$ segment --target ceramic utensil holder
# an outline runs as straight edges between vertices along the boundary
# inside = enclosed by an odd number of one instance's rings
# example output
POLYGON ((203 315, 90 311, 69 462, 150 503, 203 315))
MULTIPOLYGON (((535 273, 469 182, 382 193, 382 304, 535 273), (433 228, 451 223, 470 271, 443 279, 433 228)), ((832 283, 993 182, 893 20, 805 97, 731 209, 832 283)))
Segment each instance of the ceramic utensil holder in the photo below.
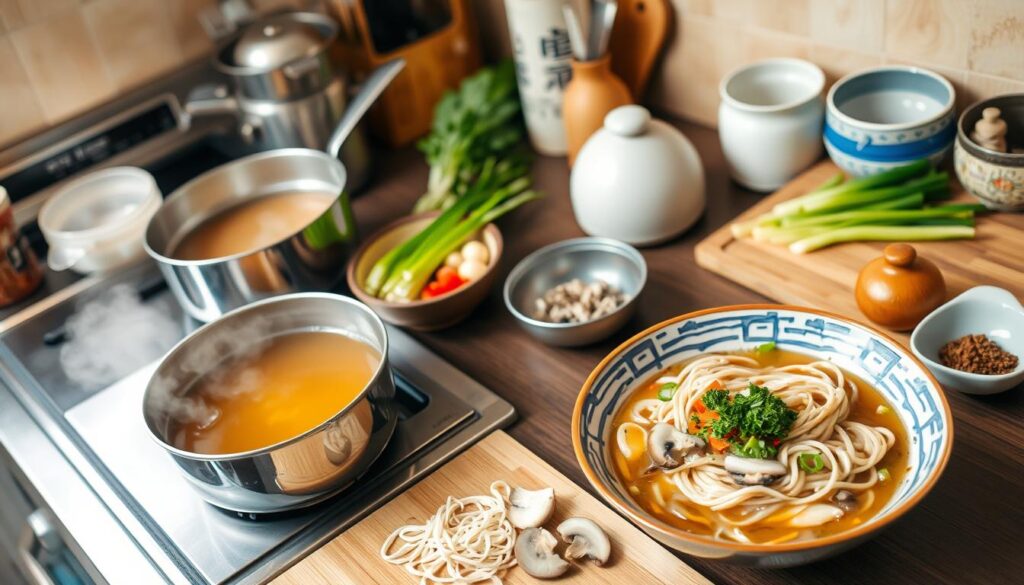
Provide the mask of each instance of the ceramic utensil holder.
POLYGON ((560 156, 566 153, 566 135, 563 123, 563 93, 573 73, 570 65, 572 50, 561 2, 550 0, 505 0, 506 16, 516 64, 519 92, 529 137, 533 148, 543 155, 560 156))

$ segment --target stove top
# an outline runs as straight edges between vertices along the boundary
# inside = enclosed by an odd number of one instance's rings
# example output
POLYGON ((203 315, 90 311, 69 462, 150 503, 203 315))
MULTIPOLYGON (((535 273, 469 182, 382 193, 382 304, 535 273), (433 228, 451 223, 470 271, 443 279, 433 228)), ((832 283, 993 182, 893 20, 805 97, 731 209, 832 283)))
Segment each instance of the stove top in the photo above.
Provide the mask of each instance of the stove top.
MULTIPOLYGON (((94 334, 103 337, 111 355, 93 354, 87 362, 93 366, 115 356, 121 363, 117 367, 133 371, 107 384, 92 371, 87 377, 75 370, 81 362, 66 355, 95 345, 64 330, 66 323, 76 324, 76 316, 109 303, 112 290, 143 290, 145 299, 119 312, 141 311, 129 319, 174 324, 174 335, 161 340, 167 346, 182 338, 194 324, 185 317, 169 292, 151 284, 158 274, 148 263, 98 283, 5 332, 0 338, 0 356, 13 380, 3 380, 40 411, 82 454, 135 521, 160 550, 145 552, 167 556, 186 582, 263 582, 366 515, 488 432, 511 422, 515 413, 511 406, 427 350, 404 332, 389 326, 388 333, 398 393, 399 419, 396 432, 384 453, 363 479, 324 503, 292 513, 257 517, 224 511, 205 503, 191 488, 170 459, 150 437, 141 415, 142 393, 160 355, 145 363, 131 363, 131 359, 147 360, 146 352, 125 351, 102 326, 94 334)), ((124 331, 124 323, 108 323, 124 331)))
MULTIPOLYGON (((126 535, 115 538, 101 528, 55 513, 70 535, 94 562, 97 574, 124 573, 126 551, 103 549, 125 541, 137 548, 129 555, 154 571, 151 576, 139 576, 138 583, 159 579, 179 583, 264 583, 490 432, 511 422, 515 415, 512 406, 422 346, 403 331, 388 326, 390 353, 398 391, 399 424, 386 450, 366 475, 336 496, 313 507, 291 513, 254 517, 223 511, 203 502, 145 429, 140 401, 147 381, 163 353, 195 327, 168 292, 155 266, 149 260, 113 275, 82 277, 73 274, 48 272, 41 288, 26 300, 0 310, 0 404, 11 395, 19 413, 0 432, 0 455, 9 452, 26 477, 44 477, 46 470, 70 466, 69 484, 32 486, 44 502, 61 494, 80 507, 103 510, 126 535), (49 439, 52 458, 17 459, 16 454, 32 452, 42 435, 49 439)), ((170 136, 159 149, 146 142, 134 150, 113 153, 94 164, 141 164, 153 174, 165 195, 187 180, 231 158, 216 147, 216 139, 198 139, 194 128, 189 134, 170 136)), ((10 151, 0 153, 0 178, 37 168, 9 160, 10 151)), ((25 193, 15 210, 31 219, 45 193, 25 193)), ((12 152, 31 162, 57 147, 40 144, 12 152)), ((23 229, 39 255, 45 257, 45 243, 31 220, 23 229)), ((50 142, 60 145, 67 131, 50 142)))

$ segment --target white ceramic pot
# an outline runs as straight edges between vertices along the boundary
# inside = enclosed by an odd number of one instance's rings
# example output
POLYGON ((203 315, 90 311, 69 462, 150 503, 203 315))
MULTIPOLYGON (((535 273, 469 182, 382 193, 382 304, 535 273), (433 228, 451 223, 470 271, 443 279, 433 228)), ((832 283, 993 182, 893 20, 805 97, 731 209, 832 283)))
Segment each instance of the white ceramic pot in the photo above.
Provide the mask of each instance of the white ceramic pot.
POLYGON ((719 87, 721 99, 718 120, 721 145, 733 179, 742 186, 757 191, 771 191, 779 188, 818 159, 822 153, 822 134, 824 107, 822 96, 825 80, 824 72, 813 64, 799 59, 769 59, 742 67, 724 78, 719 87))
POLYGON ((577 223, 587 234, 617 239, 638 246, 655 244, 671 239, 693 225, 703 212, 705 205, 705 183, 701 160, 695 148, 683 134, 665 122, 652 119, 648 111, 641 106, 627 105, 612 110, 605 118, 603 127, 590 137, 579 152, 571 173, 570 184, 571 199, 577 223))
POLYGON ((571 47, 561 2, 554 0, 505 0, 505 8, 517 72, 518 87, 529 137, 532 145, 539 153, 551 156, 565 155, 567 151, 566 135, 562 115, 563 90, 571 78, 571 47))

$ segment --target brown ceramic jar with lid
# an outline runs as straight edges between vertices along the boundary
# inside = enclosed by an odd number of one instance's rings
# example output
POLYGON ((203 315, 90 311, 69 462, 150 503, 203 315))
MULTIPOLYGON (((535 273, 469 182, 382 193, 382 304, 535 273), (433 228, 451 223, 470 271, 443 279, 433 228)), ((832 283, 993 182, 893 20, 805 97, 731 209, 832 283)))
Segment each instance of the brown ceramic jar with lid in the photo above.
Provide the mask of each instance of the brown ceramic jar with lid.
POLYGON ((916 249, 907 244, 899 243, 886 246, 882 256, 871 261, 861 269, 855 288, 855 297, 860 310, 873 322, 897 331, 911 330, 923 318, 944 302, 946 295, 945 283, 941 273, 933 262, 917 255, 916 249))

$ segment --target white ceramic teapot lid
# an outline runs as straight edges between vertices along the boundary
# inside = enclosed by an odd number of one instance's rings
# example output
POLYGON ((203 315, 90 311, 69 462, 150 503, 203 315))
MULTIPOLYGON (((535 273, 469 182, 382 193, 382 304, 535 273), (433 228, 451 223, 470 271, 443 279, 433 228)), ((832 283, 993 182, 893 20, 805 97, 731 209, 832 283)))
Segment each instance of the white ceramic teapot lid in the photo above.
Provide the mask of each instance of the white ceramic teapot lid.
POLYGON ((604 120, 604 128, 615 134, 626 137, 638 136, 643 134, 647 131, 651 118, 650 112, 644 107, 637 105, 626 105, 616 108, 607 114, 604 120))

